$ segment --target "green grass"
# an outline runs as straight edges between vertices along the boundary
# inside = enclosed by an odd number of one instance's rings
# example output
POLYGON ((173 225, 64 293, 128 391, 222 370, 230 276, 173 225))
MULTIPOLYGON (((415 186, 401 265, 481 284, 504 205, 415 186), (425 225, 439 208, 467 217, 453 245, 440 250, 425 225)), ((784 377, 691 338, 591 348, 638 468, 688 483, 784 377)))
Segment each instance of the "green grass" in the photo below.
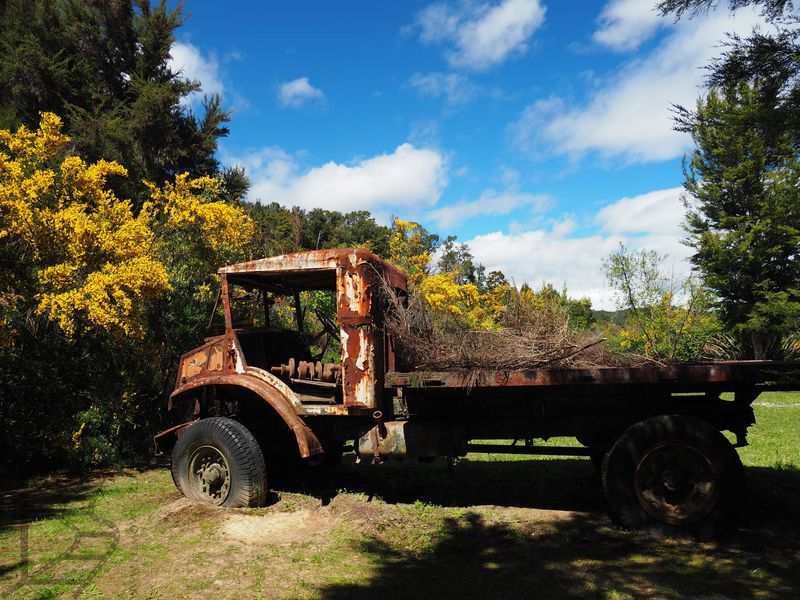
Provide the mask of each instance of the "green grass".
POLYGON ((750 445, 740 450, 740 455, 745 465, 757 467, 800 469, 800 393, 788 392, 762 394, 754 404, 757 422, 749 431, 749 439, 750 445))
POLYGON ((750 494, 743 510, 741 530, 724 542, 711 544, 682 540, 658 540, 616 529, 607 517, 598 481, 587 459, 576 458, 470 455, 451 470, 445 463, 388 462, 380 467, 346 464, 312 484, 277 484, 278 499, 265 509, 224 511, 185 502, 175 491, 167 470, 121 472, 80 480, 58 477, 38 481, 32 488, 6 493, 0 531, 0 597, 195 598, 205 597, 362 599, 367 598, 689 598, 800 598, 800 393, 769 393, 754 404, 758 423, 749 432, 750 446, 739 450, 747 469, 750 494))

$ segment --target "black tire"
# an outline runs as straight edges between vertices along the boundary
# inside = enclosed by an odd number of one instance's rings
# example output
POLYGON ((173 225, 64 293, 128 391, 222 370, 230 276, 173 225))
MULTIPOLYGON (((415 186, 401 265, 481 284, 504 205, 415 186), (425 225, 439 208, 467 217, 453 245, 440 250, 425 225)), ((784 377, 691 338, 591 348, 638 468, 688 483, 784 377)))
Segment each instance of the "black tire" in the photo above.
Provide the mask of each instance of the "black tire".
POLYGON ((204 419, 185 430, 173 448, 171 469, 173 478, 179 490, 190 500, 212 503, 224 507, 252 507, 261 506, 266 502, 268 492, 264 457, 258 442, 249 430, 239 422, 227 418, 216 417, 204 419))
POLYGON ((599 446, 593 446, 589 448, 589 458, 593 468, 599 476, 602 472, 602 467, 607 450, 605 447, 599 446))
POLYGON ((704 539, 719 537, 733 525, 744 495, 744 477, 742 465, 734 448, 719 431, 704 421, 682 415, 662 415, 636 423, 623 433, 603 458, 602 483, 613 518, 625 528, 678 537, 689 536, 704 539))

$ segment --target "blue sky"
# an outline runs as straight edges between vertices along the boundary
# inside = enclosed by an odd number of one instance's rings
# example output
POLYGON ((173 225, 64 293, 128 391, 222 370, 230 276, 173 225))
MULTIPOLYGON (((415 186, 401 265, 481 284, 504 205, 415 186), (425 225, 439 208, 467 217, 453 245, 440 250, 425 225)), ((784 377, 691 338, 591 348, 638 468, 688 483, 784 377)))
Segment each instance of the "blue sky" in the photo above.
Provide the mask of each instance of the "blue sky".
POLYGON ((649 0, 572 1, 538 0, 477 0, 349 2, 313 1, 213 3, 189 0, 184 5, 190 14, 172 50, 173 67, 203 84, 204 92, 219 92, 234 116, 219 155, 225 164, 244 164, 252 181, 251 200, 342 210, 367 209, 385 224, 392 215, 420 222, 434 232, 457 235, 489 269, 500 268, 517 282, 566 284, 572 296, 588 296, 598 308, 615 304, 601 274, 601 259, 621 242, 633 248, 648 247, 669 254, 679 272, 689 251, 681 245, 681 158, 692 142, 671 129, 670 103, 693 105, 702 90, 702 66, 716 54, 726 31, 745 33, 762 22, 754 12, 718 12, 677 24, 656 15, 649 0))

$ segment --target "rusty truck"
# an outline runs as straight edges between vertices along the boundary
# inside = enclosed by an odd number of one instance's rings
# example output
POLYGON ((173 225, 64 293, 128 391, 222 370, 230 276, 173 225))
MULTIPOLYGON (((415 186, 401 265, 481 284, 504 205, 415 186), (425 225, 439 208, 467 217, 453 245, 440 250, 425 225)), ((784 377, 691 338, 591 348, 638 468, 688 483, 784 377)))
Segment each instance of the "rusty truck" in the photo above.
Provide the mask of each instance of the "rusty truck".
POLYGON ((386 307, 376 290, 387 284, 400 295, 407 293, 405 273, 364 249, 334 249, 293 253, 228 266, 219 270, 221 311, 225 325, 180 359, 176 384, 167 404, 168 426, 155 439, 158 451, 171 457, 172 476, 179 490, 190 499, 230 507, 257 506, 267 502, 269 471, 293 462, 317 465, 350 449, 364 462, 379 463, 395 458, 461 457, 472 452, 544 454, 590 457, 598 469, 611 516, 624 527, 674 533, 715 533, 733 524, 743 493, 743 469, 735 447, 746 445, 748 428, 755 423, 752 403, 763 390, 793 387, 800 364, 759 361, 741 361, 623 367, 540 369, 483 372, 477 381, 458 372, 420 372, 403 363, 391 334, 383 326, 386 307), (327 295, 334 318, 320 314, 321 332, 304 331, 304 301, 314 294, 327 295), (556 437, 575 438, 572 446, 551 446, 538 441, 556 437), (320 350, 324 336, 337 339, 337 356, 320 350), (278 308, 284 312, 280 324, 273 315, 278 308))

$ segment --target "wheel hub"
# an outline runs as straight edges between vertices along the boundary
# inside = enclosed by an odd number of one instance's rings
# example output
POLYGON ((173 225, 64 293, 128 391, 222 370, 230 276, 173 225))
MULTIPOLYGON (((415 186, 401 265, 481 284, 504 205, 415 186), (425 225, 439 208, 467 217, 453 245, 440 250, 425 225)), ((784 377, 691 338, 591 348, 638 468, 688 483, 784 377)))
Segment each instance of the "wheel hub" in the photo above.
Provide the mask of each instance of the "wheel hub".
POLYGON ((203 446, 194 451, 189 462, 190 481, 196 494, 200 499, 221 505, 227 497, 230 487, 230 472, 224 457, 219 450, 211 446, 203 446))
POLYGON ((662 473, 661 478, 664 488, 671 492, 678 492, 684 485, 684 477, 681 471, 674 469, 668 469, 662 473))
POLYGON ((719 487, 717 475, 710 460, 700 449, 682 442, 670 442, 658 446, 643 454, 636 465, 635 476, 635 486, 637 499, 644 510, 658 520, 671 525, 687 525, 698 521, 706 516, 714 509, 719 493, 719 487))

